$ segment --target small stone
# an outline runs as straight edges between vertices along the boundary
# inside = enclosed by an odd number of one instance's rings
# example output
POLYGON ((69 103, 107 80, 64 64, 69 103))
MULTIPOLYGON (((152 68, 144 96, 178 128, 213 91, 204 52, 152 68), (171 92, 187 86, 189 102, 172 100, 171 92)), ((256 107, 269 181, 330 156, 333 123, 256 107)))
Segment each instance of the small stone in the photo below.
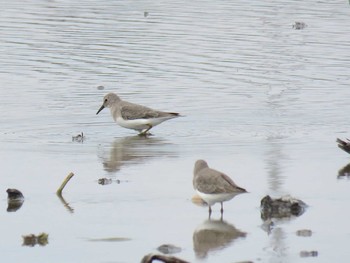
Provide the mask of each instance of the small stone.
POLYGON ((98 184, 105 185, 111 184, 112 183, 112 179, 108 178, 102 178, 98 179, 98 184))
POLYGON ((37 238, 37 243, 42 246, 44 246, 48 244, 48 234, 46 233, 42 233, 38 235, 37 238))
POLYGON ((96 88, 99 90, 104 90, 104 86, 101 85, 96 88))
POLYGON ((172 254, 181 252, 181 248, 171 244, 164 244, 160 246, 156 249, 159 251, 164 254, 172 254))
POLYGON ((23 194, 18 190, 16 189, 10 189, 10 188, 6 191, 8 195, 8 201, 16 201, 23 200, 24 198, 23 194))
POLYGON ((32 247, 36 245, 36 236, 33 234, 29 234, 31 235, 22 236, 23 238, 23 244, 21 245, 26 246, 32 246, 32 247))
POLYGON ((33 234, 22 236, 23 240, 23 246, 32 246, 32 247, 36 245, 44 246, 48 244, 48 234, 46 233, 42 233, 37 236, 33 234))
POLYGON ((304 229, 296 231, 296 234, 297 236, 308 237, 312 236, 312 231, 307 229, 304 229))
POLYGON ((284 196, 280 198, 272 198, 268 195, 261 200, 261 216, 263 220, 266 220, 272 218, 279 218, 295 216, 300 216, 304 211, 306 207, 306 204, 302 201, 298 199, 293 198, 290 196, 284 196))
POLYGON ((350 163, 348 164, 338 171, 338 179, 341 178, 346 178, 350 177, 350 163))
POLYGON ((292 27, 297 30, 299 30, 303 29, 307 27, 306 23, 302 22, 295 22, 292 27))
POLYGON ((318 255, 318 251, 301 251, 300 253, 300 257, 317 257, 318 255))

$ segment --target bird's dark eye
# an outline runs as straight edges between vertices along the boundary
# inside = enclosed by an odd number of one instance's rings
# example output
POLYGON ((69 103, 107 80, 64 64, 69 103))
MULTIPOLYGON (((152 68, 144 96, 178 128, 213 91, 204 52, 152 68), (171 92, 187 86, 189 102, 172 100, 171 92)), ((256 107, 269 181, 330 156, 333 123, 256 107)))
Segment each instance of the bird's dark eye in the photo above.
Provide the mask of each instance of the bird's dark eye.
POLYGON ((104 102, 107 102, 107 99, 105 99, 104 102))

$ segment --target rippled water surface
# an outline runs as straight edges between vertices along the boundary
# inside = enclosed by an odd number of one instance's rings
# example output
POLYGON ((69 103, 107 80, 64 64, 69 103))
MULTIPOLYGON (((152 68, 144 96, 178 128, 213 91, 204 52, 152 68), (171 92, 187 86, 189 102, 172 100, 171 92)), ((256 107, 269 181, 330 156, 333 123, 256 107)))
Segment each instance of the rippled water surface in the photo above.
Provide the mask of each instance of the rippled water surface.
POLYGON ((350 137, 348 120, 350 89, 349 3, 345 1, 146 1, 43 1, 15 1, 2 1, 0 13, 0 124, 1 193, 0 206, 1 260, 9 262, 138 262, 148 253, 160 253, 156 248, 163 244, 173 244, 182 249, 175 256, 191 262, 348 262, 350 182, 340 170, 349 163, 348 154, 338 149, 334 139, 350 137), (226 173, 250 192, 225 203, 224 219, 220 220, 219 204, 214 206, 212 217, 209 221, 207 208, 193 204, 192 172, 194 163, 199 157, 207 160, 210 166, 226 173), (116 91, 123 99, 162 110, 180 112, 184 117, 168 121, 152 129, 153 136, 146 138, 138 137, 134 131, 121 128, 114 123, 107 109, 96 115, 104 94, 116 91), (309 205, 306 212, 298 217, 273 220, 271 228, 260 217, 260 200, 267 194, 276 197, 288 194, 301 199, 309 205), (6 188, 18 188, 26 196, 23 205, 16 211, 8 212, 6 188), (22 235, 49 233, 47 246, 23 246, 22 235), (76 174, 63 191, 63 198, 58 198, 55 192, 69 172, 76 174), (313 231, 310 237, 298 236, 296 232, 305 229, 313 231), (72 137, 82 132, 86 137, 83 142, 72 141, 72 137), (297 22, 304 22, 306 27, 299 30, 292 27, 297 22), (112 183, 104 185, 98 183, 103 178, 112 183), (304 258, 305 252, 313 252, 312 256, 304 258))

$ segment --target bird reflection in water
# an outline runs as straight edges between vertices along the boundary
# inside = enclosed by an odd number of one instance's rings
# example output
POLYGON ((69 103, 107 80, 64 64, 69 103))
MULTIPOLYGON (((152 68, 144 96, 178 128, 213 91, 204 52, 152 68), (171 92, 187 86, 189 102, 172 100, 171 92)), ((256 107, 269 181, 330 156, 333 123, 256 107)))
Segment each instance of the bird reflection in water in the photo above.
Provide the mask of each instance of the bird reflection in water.
POLYGON ((193 238, 194 252, 198 258, 207 258, 209 251, 215 251, 223 249, 231 245, 237 239, 246 237, 246 233, 239 230, 232 225, 228 223, 221 218, 220 220, 213 220, 209 219, 205 221, 196 228, 193 234, 193 238))
POLYGON ((114 173, 119 171, 123 165, 141 163, 148 159, 167 156, 176 156, 172 148, 171 149, 172 144, 162 139, 152 137, 138 136, 128 136, 130 137, 120 138, 113 142, 110 148, 109 154, 103 152, 100 157, 102 160, 104 170, 110 173, 114 173))

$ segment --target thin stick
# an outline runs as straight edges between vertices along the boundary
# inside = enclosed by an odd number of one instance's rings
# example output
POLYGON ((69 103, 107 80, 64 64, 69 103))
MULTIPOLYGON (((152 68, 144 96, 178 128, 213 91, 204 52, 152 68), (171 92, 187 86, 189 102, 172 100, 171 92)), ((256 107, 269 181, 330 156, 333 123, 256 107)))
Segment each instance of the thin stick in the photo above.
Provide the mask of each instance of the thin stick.
POLYGON ((61 185, 56 192, 56 194, 61 196, 62 194, 62 192, 64 188, 68 182, 74 175, 74 173, 70 172, 62 183, 61 185))

